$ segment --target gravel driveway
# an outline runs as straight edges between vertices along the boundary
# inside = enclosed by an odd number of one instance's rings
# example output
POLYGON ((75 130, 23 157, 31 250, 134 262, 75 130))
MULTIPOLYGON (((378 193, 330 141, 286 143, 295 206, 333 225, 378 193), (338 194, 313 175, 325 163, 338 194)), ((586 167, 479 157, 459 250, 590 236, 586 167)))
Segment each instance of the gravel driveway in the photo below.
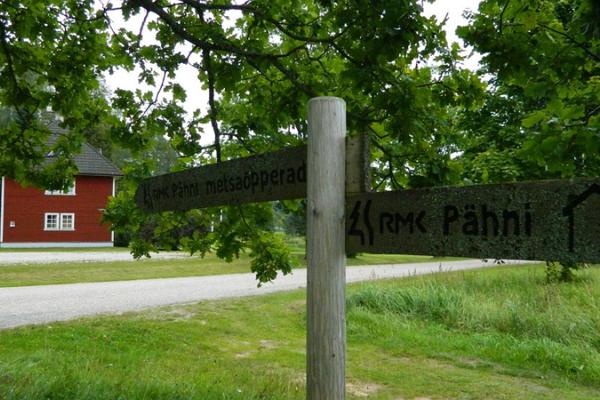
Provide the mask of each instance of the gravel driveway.
MULTIPOLYGON (((134 259, 128 251, 72 251, 68 252, 58 251, 38 251, 8 252, 2 251, 0 254, 0 266, 4 265, 27 264, 43 264, 69 262, 101 262, 124 261, 130 261, 134 259)), ((178 252, 162 252, 150 254, 153 259, 163 259, 187 257, 188 253, 178 252)))
MULTIPOLYGON (((296 269, 292 274, 275 279, 277 281, 258 287, 253 273, 198 277, 141 280, 114 282, 73 284, 4 288, 0 288, 0 329, 32 324, 41 324, 100 314, 114 314, 154 307, 216 299, 258 295, 306 287, 306 269, 296 269)), ((495 265, 479 260, 457 261, 354 267, 346 268, 346 282, 353 282, 387 278, 395 278, 428 273, 453 270, 464 270, 495 265)), ((508 261, 507 264, 522 263, 518 261, 508 261)))

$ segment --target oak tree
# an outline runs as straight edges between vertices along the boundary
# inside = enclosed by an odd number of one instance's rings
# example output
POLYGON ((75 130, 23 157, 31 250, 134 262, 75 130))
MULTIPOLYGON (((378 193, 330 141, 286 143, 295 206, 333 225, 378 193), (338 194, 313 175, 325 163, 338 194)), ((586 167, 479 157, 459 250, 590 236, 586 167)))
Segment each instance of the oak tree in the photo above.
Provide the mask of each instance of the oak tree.
MULTIPOLYGON (((475 148, 475 158, 497 171, 490 162, 500 157, 509 170, 498 179, 511 178, 521 179, 582 176, 598 176, 600 172, 600 3, 592 0, 485 0, 480 3, 479 10, 468 15, 470 25, 459 28, 458 33, 482 55, 483 72, 490 78, 490 89, 486 106, 476 114, 468 115, 465 133, 477 142, 488 141, 489 147, 485 156, 475 148)), ((483 172, 480 178, 487 178, 483 172)))
MULTIPOLYGON (((332 95, 346 99, 350 134, 367 134, 374 150, 374 186, 380 189, 452 183, 460 178, 460 164, 451 156, 456 150, 452 113, 477 106, 484 87, 476 75, 460 66, 460 48, 447 44, 442 27, 433 17, 424 17, 421 1, 372 0, 249 0, 244 2, 197 0, 134 0, 109 2, 86 0, 8 0, 0 4, 0 102, 18 114, 0 140, 0 172, 24 182, 44 186, 62 186, 76 172, 70 158, 81 143, 85 129, 102 122, 111 126, 111 140, 141 153, 156 136, 166 136, 180 157, 174 169, 221 161, 303 142, 307 134, 305 105, 310 97, 332 95), (54 145, 55 163, 42 165, 48 132, 35 116, 48 107, 61 115, 68 132, 54 145), (121 67, 136 73, 139 84, 136 90, 118 88, 108 100, 92 96, 103 75, 121 67), (207 92, 208 104, 190 112, 183 107, 187 96, 202 89, 207 92), (178 82, 177 71, 183 67, 195 69, 197 81, 178 82)), ((141 157, 124 167, 123 190, 111 203, 107 217, 118 229, 134 232, 133 249, 138 256, 160 245, 182 222, 192 217, 198 226, 183 243, 193 252, 216 251, 218 255, 229 259, 247 247, 256 256, 252 266, 261 282, 275 277, 278 270, 289 272, 291 261, 280 238, 263 228, 272 216, 270 205, 231 207, 155 217, 149 230, 148 217, 139 211, 130 199, 138 181, 152 173, 152 160, 141 157)))
MULTIPOLYGON (((470 24, 459 29, 459 34, 482 55, 483 70, 490 78, 491 85, 484 107, 473 112, 463 114, 462 121, 465 165, 472 180, 481 182, 581 176, 598 176, 600 172, 600 3, 592 0, 563 0, 559 1, 539 0, 485 0, 480 3, 479 11, 469 14, 470 24)), ((576 264, 557 264, 548 262, 547 277, 551 280, 569 280, 573 278, 573 271, 581 266, 576 264)))

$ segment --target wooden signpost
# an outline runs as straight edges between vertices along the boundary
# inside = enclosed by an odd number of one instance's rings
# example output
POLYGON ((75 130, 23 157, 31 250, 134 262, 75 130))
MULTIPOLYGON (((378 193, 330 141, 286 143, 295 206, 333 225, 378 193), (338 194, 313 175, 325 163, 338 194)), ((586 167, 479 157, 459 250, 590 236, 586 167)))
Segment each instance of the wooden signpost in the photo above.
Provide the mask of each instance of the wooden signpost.
POLYGON ((139 187, 136 193, 136 203, 147 212, 173 211, 182 211, 198 208, 300 198, 305 197, 307 176, 306 165, 306 146, 299 146, 270 153, 193 168, 146 179, 139 187))
POLYGON ((346 121, 345 102, 339 98, 322 97, 310 99, 308 114, 308 171, 306 250, 307 254, 307 399, 343 399, 345 395, 345 349, 346 345, 345 318, 345 272, 346 256, 344 240, 345 162, 345 149, 346 121))
POLYGON ((368 193, 368 151, 362 139, 345 142, 345 103, 340 98, 322 97, 309 101, 308 126, 308 146, 301 146, 150 178, 141 183, 136 194, 136 204, 148 213, 307 197, 307 399, 343 399, 345 394, 345 248, 352 252, 393 253, 492 258, 551 260, 570 262, 600 262, 600 179, 583 179, 459 187, 447 187, 376 193, 368 193))
POLYGON ((434 188, 377 193, 368 193, 348 197, 346 204, 346 238, 349 251, 358 252, 414 254, 484 258, 535 260, 551 260, 571 262, 600 262, 600 179, 575 179, 521 183, 434 188))
POLYGON ((308 145, 191 169, 149 178, 141 183, 135 195, 137 206, 148 212, 173 211, 227 205, 307 197, 307 399, 343 399, 345 395, 345 273, 344 210, 345 189, 355 193, 365 190, 368 180, 368 153, 364 138, 346 141, 346 116, 344 100, 332 97, 320 97, 309 101, 308 124, 309 132, 308 145), (346 147, 350 156, 346 159, 346 147))
MULTIPOLYGON (((202 166, 149 178, 143 181, 137 189, 135 197, 137 205, 147 212, 180 211, 218 206, 303 198, 307 197, 307 145, 301 145, 255 156, 226 161, 221 163, 202 166)), ((368 145, 364 136, 346 139, 346 192, 351 193, 365 192, 368 184, 368 145)))

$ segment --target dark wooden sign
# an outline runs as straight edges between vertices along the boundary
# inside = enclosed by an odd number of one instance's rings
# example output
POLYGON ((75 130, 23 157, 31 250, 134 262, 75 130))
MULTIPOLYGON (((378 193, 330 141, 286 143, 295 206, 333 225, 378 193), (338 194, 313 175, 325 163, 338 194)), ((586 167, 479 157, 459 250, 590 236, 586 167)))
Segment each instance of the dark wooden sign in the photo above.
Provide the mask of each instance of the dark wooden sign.
MULTIPOLYGON (((255 156, 227 161, 145 179, 138 188, 135 197, 138 206, 148 212, 179 211, 225 205, 231 205, 265 201, 286 200, 306 197, 307 147, 304 145, 255 156)), ((346 189, 348 193, 363 192, 369 189, 369 154, 366 136, 359 135, 346 140, 346 189)))
POLYGON ((353 195, 346 199, 346 249, 352 252, 396 253, 487 258, 500 258, 578 262, 600 262, 600 179, 576 179, 507 184, 435 188, 353 195))
POLYGON ((306 145, 284 149, 275 152, 208 165, 146 179, 139 185, 135 198, 139 207, 149 212, 185 210, 223 205, 231 205, 255 202, 301 198, 306 196, 306 145))

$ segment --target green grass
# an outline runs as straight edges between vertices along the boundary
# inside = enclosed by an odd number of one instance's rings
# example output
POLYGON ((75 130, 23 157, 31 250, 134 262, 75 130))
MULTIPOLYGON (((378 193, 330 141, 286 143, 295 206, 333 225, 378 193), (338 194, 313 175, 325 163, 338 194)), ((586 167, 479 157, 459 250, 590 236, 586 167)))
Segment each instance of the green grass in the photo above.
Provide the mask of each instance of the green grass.
MULTIPOLYGON (((576 282, 560 285, 546 285, 542 266, 532 267, 503 267, 481 271, 460 272, 349 286, 348 292, 347 330, 348 334, 347 369, 348 399, 394 399, 567 399, 600 399, 600 269, 586 270, 576 282)), ((0 399, 304 399, 305 331, 305 299, 303 290, 288 293, 164 308, 118 316, 92 318, 43 326, 19 328, 0 332, 0 399)))
POLYGON ((248 256, 243 255, 229 264, 211 255, 204 258, 195 257, 171 259, 145 259, 128 261, 108 262, 90 262, 13 265, 0 266, 0 287, 8 287, 89 282, 117 281, 141 279, 151 279, 224 274, 250 272, 248 256))
POLYGON ((390 264, 415 263, 422 262, 437 262, 463 260, 465 258, 449 257, 437 257, 427 256, 411 255, 389 254, 360 254, 355 257, 347 258, 347 265, 350 266, 371 265, 390 264))
MULTIPOLYGON (((385 254, 369 254, 361 253, 355 256, 347 258, 347 266, 353 266, 368 265, 391 264, 411 263, 422 262, 447 261, 464 259, 465 258, 449 257, 437 257, 417 255, 385 254)), ((291 254, 296 258, 298 264, 303 265, 305 264, 304 258, 305 256, 305 239, 302 237, 295 237, 283 236, 286 243, 291 250, 291 254)))
MULTIPOLYGON (((514 373, 532 378, 537 377, 550 380, 573 381, 600 388, 600 270, 595 268, 580 275, 576 282, 556 285, 546 284, 542 266, 535 268, 498 269, 477 274, 465 272, 377 285, 366 285, 348 298, 349 308, 356 317, 365 319, 369 328, 368 336, 376 334, 380 328, 388 330, 391 323, 397 326, 412 326, 426 329, 426 335, 411 337, 412 346, 419 347, 429 355, 444 353, 449 360, 467 356, 515 369, 514 373)), ((405 337, 400 336, 384 342, 384 347, 397 348, 403 344, 407 352, 405 337)))
MULTIPOLYGON (((250 259, 247 254, 242 253, 239 259, 234 259, 231 263, 227 263, 210 254, 203 258, 195 257, 172 259, 143 259, 135 261, 60 263, 42 264, 0 265, 0 287, 9 287, 90 282, 96 282, 183 277, 200 276, 250 272, 250 259)), ((361 255, 355 258, 348 259, 348 265, 366 265, 434 261, 442 259, 424 256, 388 255, 361 255)), ((293 246, 291 251, 296 263, 300 267, 305 266, 304 253, 304 248, 299 246, 293 246)))

